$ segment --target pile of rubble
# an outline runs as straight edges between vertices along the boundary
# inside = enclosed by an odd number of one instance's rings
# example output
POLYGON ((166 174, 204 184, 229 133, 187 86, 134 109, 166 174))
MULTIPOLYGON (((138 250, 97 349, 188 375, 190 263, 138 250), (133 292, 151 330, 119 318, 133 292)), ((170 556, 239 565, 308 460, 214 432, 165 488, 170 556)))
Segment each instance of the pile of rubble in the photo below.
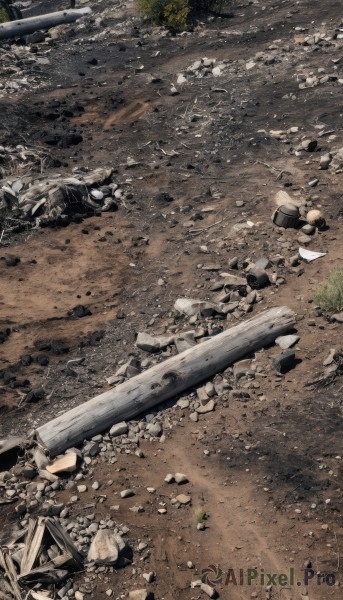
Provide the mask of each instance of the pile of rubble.
POLYGON ((93 171, 77 169, 72 176, 67 178, 59 175, 50 178, 40 177, 33 179, 27 175, 21 178, 9 178, 5 181, 0 182, 0 223, 2 232, 17 230, 27 225, 33 225, 37 227, 55 223, 63 226, 72 221, 80 222, 84 216, 92 215, 106 211, 115 211, 118 207, 117 201, 122 195, 122 191, 117 184, 112 181, 113 168, 99 168, 93 171))

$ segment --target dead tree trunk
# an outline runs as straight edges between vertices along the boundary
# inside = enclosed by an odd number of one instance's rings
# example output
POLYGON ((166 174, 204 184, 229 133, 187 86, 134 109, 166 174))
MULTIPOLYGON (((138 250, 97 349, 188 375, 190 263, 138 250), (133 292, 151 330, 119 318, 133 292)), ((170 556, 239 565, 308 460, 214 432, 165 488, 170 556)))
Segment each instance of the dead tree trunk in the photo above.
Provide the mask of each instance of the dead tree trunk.
POLYGON ((37 429, 36 438, 49 450, 51 455, 56 455, 69 447, 74 446, 95 435, 109 428, 115 423, 130 419, 160 403, 178 395, 185 390, 212 376, 246 355, 272 343, 278 336, 283 334, 293 327, 295 322, 295 313, 287 307, 278 307, 266 311, 253 318, 239 324, 214 337, 160 363, 112 389, 65 413, 37 429))
POLYGON ((0 40, 15 37, 20 37, 34 32, 41 29, 45 30, 63 23, 71 23, 92 12, 89 7, 78 9, 71 9, 33 17, 7 22, 0 25, 0 40))

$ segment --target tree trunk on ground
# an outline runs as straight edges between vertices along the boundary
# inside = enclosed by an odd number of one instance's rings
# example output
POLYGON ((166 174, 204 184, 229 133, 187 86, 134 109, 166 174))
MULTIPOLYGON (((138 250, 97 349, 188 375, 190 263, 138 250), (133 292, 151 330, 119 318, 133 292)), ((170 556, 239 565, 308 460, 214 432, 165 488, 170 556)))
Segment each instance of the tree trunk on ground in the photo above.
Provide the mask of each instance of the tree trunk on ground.
POLYGON ((51 455, 56 455, 111 427, 115 423, 128 420, 196 385, 228 367, 231 364, 245 356, 273 343, 277 337, 289 331, 295 325, 295 313, 287 307, 278 307, 266 311, 225 331, 224 332, 158 364, 112 389, 78 406, 38 428, 36 432, 37 439, 49 450, 51 455))
POLYGON ((88 15, 93 11, 88 7, 80 9, 73 9, 56 12, 44 15, 36 16, 0 24, 0 40, 27 35, 38 30, 45 30, 60 24, 73 22, 84 16, 88 15))

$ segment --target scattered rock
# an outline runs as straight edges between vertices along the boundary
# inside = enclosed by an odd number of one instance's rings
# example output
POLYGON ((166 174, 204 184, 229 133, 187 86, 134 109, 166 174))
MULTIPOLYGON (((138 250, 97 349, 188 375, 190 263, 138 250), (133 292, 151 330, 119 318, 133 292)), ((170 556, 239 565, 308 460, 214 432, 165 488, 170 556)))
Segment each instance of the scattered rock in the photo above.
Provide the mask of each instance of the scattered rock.
POLYGON ((204 405, 202 405, 196 408, 196 412, 199 414, 205 414, 211 412, 215 409, 215 402, 211 399, 204 405))
POLYGON ((155 573, 152 571, 148 573, 143 573, 143 577, 148 583, 152 583, 154 581, 155 577, 155 573))
POLYGON ((74 452, 68 452, 62 457, 57 459, 51 464, 46 466, 46 470, 50 473, 55 474, 65 472, 72 472, 76 469, 77 465, 77 454, 74 452))
POLYGON ((129 428, 126 422, 121 422, 112 426, 112 427, 109 432, 110 436, 115 437, 126 434, 128 432, 129 428))
POLYGON ((163 429, 161 423, 157 422, 155 423, 149 423, 147 427, 147 429, 149 433, 152 437, 159 437, 162 435, 163 431, 163 429))
POLYGON ((152 593, 147 591, 146 589, 137 589, 139 590, 134 590, 129 592, 129 599, 132 600, 153 600, 154 597, 152 593))
POLYGON ((300 337, 296 335, 288 335, 284 336, 280 336, 275 339, 275 343, 281 348, 284 350, 286 350, 290 348, 296 344, 300 339, 300 337))
POLYGON ((136 346, 141 349, 147 352, 151 352, 152 353, 157 352, 164 348, 174 343, 174 336, 167 337, 163 336, 157 336, 155 337, 147 333, 138 333, 136 341, 136 346))
POLYGON ((287 350, 280 354, 273 357, 272 359, 272 363, 275 369, 278 373, 285 374, 294 367, 296 363, 295 358, 295 351, 287 350))
POLYGON ((320 164, 319 168, 322 170, 327 170, 332 160, 332 157, 330 153, 325 153, 327 154, 322 155, 320 159, 320 164))
POLYGON ((89 563, 90 562, 97 564, 110 564, 114 565, 117 563, 120 556, 126 545, 121 536, 108 529, 100 529, 96 534, 90 546, 87 558, 89 563))
POLYGON ((180 473, 176 473, 174 477, 175 481, 178 485, 181 485, 189 482, 188 478, 184 474, 180 473))
POLYGON ((73 314, 78 318, 81 318, 92 315, 92 313, 89 308, 85 307, 85 306, 80 304, 80 305, 75 306, 73 310, 73 314))
POLYGON ((312 225, 310 225, 309 223, 302 226, 301 230, 304 234, 308 235, 312 235, 315 231, 315 227, 312 225))
POLYGON ((187 505, 191 503, 191 496, 183 494, 181 494, 177 496, 176 497, 177 502, 178 502, 183 505, 187 505))
POLYGON ((211 598, 215 598, 217 597, 217 593, 215 589, 211 586, 202 582, 200 586, 201 590, 208 596, 211 598))
POLYGON ((135 495, 135 492, 131 489, 125 489, 127 490, 122 490, 120 493, 121 498, 127 498, 131 497, 135 495))
POLYGON ((7 267, 13 267, 17 266, 20 262, 20 258, 15 256, 7 256, 5 259, 5 263, 7 267))
POLYGON ((331 320, 339 323, 343 323, 343 312, 339 313, 337 313, 333 315, 332 314, 331 320))

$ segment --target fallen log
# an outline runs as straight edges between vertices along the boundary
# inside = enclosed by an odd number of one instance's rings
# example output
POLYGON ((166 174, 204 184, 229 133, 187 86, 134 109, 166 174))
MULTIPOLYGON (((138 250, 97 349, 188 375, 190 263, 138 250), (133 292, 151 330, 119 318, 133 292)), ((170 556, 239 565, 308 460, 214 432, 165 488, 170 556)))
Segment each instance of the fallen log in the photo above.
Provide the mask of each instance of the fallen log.
POLYGON ((130 419, 160 403, 169 399, 221 371, 244 356, 272 343, 279 336, 290 330, 295 325, 295 313, 287 307, 277 307, 266 311, 253 318, 243 322, 210 339, 166 360, 135 376, 114 388, 74 408, 60 416, 41 426, 36 431, 36 439, 47 448, 51 455, 56 455, 109 428, 115 423, 130 419))
POLYGON ((0 40, 16 37, 21 37, 39 30, 44 30, 65 23, 71 23, 92 12, 91 8, 87 7, 79 9, 71 9, 27 18, 8 22, 0 24, 0 40))

